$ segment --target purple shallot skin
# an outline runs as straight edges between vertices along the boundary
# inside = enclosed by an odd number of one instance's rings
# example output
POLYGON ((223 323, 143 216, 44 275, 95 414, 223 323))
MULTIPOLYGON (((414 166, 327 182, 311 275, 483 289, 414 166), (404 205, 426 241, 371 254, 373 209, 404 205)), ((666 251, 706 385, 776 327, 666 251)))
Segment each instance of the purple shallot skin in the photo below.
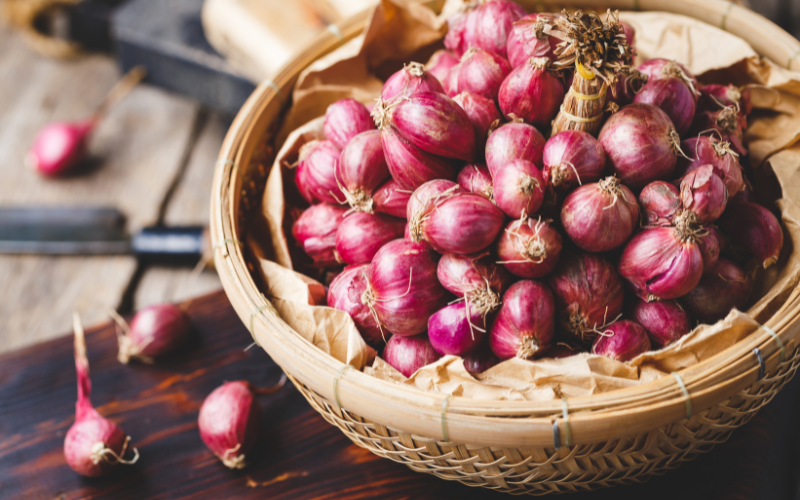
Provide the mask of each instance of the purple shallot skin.
POLYGON ((592 353, 608 357, 615 360, 624 362, 632 360, 637 356, 650 350, 651 346, 649 338, 646 331, 641 325, 629 320, 621 320, 605 327, 603 332, 596 339, 592 347, 592 353))
POLYGON ((357 135, 368 130, 374 130, 375 126, 368 109, 361 103, 351 98, 346 98, 335 102, 328 107, 326 113, 323 126, 323 130, 326 138, 330 141, 339 149, 344 149, 350 140, 357 135))
POLYGON ((532 125, 514 121, 503 125, 491 132, 487 141, 485 153, 487 166, 493 178, 499 169, 512 161, 517 159, 529 161, 541 169, 544 147, 546 142, 544 136, 532 125))
POLYGON ((431 316, 428 321, 428 335, 431 343, 436 351, 443 355, 452 355, 463 356, 475 350, 483 341, 486 330, 485 315, 475 308, 471 306, 469 301, 461 301, 442 308, 431 316))
POLYGON ((540 351, 549 347, 553 339, 555 319, 555 304, 552 292, 543 284, 530 280, 522 280, 511 286, 503 296, 503 302, 491 327, 489 342, 490 348, 501 359, 509 359, 516 356, 522 359, 530 359, 540 351))
POLYGON ((337 229, 335 254, 338 261, 349 265, 368 264, 380 248, 388 242, 403 237, 406 221, 402 219, 380 214, 357 212, 346 216, 337 229))
POLYGON ((429 340, 427 334, 422 334, 411 336, 393 336, 387 343, 383 353, 383 358, 388 364, 396 369, 406 377, 409 378, 421 368, 436 361, 441 357, 434 349, 429 340))
POLYGON ((567 130, 554 135, 546 142, 543 152, 543 172, 547 184, 558 191, 565 191, 570 188, 584 184, 599 181, 602 175, 606 162, 606 156, 602 147, 596 139, 585 131, 567 130))
POLYGON ((652 345, 657 348, 661 348, 667 346, 683 337, 692 330, 690 317, 677 301, 669 300, 647 302, 633 296, 629 313, 631 319, 641 325, 647 332, 652 345))

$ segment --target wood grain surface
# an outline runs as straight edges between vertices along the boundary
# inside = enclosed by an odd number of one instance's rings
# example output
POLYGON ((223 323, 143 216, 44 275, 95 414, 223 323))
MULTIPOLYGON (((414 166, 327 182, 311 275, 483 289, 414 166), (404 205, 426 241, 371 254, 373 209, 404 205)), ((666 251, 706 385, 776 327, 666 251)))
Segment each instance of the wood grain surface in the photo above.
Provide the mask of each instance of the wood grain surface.
MULTIPOLYGON (((142 457, 136 465, 119 467, 107 478, 89 479, 78 477, 65 464, 62 449, 64 435, 73 421, 76 387, 70 335, 0 357, 0 499, 219 499, 223 498, 320 499, 500 499, 508 496, 423 475, 355 446, 337 429, 325 422, 290 384, 274 395, 261 397, 262 431, 249 465, 241 471, 229 471, 202 445, 196 425, 197 413, 205 396, 224 381, 242 379, 264 387, 275 383, 281 371, 257 346, 245 352, 252 339, 221 292, 193 300, 187 308, 194 330, 193 340, 181 353, 151 365, 120 365, 116 360, 116 340, 110 324, 88 329, 87 340, 93 387, 93 401, 99 412, 117 422, 132 438, 142 457)), ((798 426, 794 425, 800 385, 795 379, 754 420, 736 432, 732 439, 708 454, 648 483, 563 497, 577 500, 708 499, 788 499, 796 496, 798 426)))

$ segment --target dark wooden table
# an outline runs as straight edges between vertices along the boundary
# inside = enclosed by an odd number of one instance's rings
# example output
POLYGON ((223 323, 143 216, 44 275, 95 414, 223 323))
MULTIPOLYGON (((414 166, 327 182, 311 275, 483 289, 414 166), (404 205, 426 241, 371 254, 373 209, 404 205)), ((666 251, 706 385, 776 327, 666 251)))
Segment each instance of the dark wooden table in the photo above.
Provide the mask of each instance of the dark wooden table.
MULTIPOLYGON (((134 466, 121 466, 107 478, 88 479, 77 476, 66 465, 62 450, 64 434, 73 422, 76 388, 71 335, 0 356, 0 498, 41 500, 91 498, 123 499, 254 498, 289 499, 500 499, 508 496, 412 472, 404 466, 376 456, 352 444, 343 434, 325 422, 290 384, 275 395, 262 397, 263 431, 249 466, 239 471, 228 470, 202 445, 196 425, 197 413, 205 396, 225 380, 245 379, 257 385, 269 386, 280 378, 280 370, 262 349, 243 350, 252 340, 222 292, 195 299, 187 308, 197 335, 182 353, 153 365, 122 365, 116 361, 116 342, 113 327, 108 324, 86 330, 93 385, 93 401, 101 413, 117 422, 132 438, 142 457, 134 466)), ((748 425, 736 432, 731 440, 695 461, 645 484, 568 496, 574 500, 625 499, 795 499, 798 443, 798 381, 794 381, 748 425)))

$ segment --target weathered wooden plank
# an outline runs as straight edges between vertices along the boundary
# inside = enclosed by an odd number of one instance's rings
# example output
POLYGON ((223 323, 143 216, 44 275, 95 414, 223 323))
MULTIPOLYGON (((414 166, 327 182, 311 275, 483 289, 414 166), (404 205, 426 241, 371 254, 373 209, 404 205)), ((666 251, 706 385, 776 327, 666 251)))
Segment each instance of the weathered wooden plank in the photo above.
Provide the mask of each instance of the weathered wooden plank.
MULTIPOLYGON (((0 204, 5 205, 113 205, 127 213, 130 230, 134 230, 157 220, 161 201, 179 170, 180 163, 198 108, 192 101, 146 86, 140 86, 101 123, 90 143, 90 152, 95 158, 88 167, 63 178, 45 178, 24 167, 23 158, 37 131, 49 122, 87 117, 119 77, 112 58, 95 55, 67 62, 48 59, 31 52, 17 34, 0 25, 0 191, 0 204)), ((19 257, 3 256, 0 262, 0 333, 0 352, 50 338, 68 327, 72 310, 80 310, 89 322, 96 322, 105 317, 105 310, 118 304, 136 268, 135 258, 129 257, 58 258, 34 256, 19 257)))

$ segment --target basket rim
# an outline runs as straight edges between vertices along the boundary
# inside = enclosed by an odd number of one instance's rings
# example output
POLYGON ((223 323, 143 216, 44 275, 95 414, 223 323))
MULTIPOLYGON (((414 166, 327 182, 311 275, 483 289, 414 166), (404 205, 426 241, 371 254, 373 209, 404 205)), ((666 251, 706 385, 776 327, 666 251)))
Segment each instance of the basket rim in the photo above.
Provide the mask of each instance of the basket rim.
MULTIPOLYGON (((290 91, 299 72, 305 66, 296 62, 328 52, 359 35, 370 13, 365 11, 337 25, 339 29, 321 32, 296 59, 279 72, 274 81, 261 83, 237 115, 226 136, 216 165, 211 206, 211 230, 215 261, 225 291, 243 322, 249 326, 254 338, 287 371, 308 387, 329 401, 336 401, 368 418, 376 416, 369 406, 412 410, 422 423, 418 425, 411 423, 404 430, 426 435, 442 435, 442 404, 447 400, 447 422, 450 438, 462 442, 475 442, 475 429, 489 423, 504 429, 483 440, 490 446, 529 444, 534 445, 553 445, 553 417, 562 413, 562 401, 484 401, 432 392, 377 379, 357 370, 342 371, 343 364, 299 336, 278 316, 276 310, 258 289, 248 269, 238 239, 237 220, 242 161, 246 160, 248 143, 258 128, 253 126, 267 109, 281 99, 280 93, 290 91), (501 438, 503 433, 514 434, 514 439, 509 442, 501 438), (333 380, 338 381, 335 395, 333 380)), ((674 422, 686 416, 686 396, 672 377, 663 377, 648 383, 595 395, 570 398, 569 403, 573 443, 589 443, 674 422)), ((752 353, 753 348, 760 348, 769 371, 778 367, 781 351, 770 334, 763 332, 748 337, 708 360, 679 372, 697 410, 707 408, 749 386, 758 379, 759 365, 752 353)), ((637 5, 643 10, 659 10, 689 15, 678 8, 692 9, 691 17, 704 21, 715 19, 733 33, 745 39, 760 54, 771 59, 786 55, 787 67, 800 69, 800 43, 773 23, 753 12, 722 0, 635 0, 632 6, 623 1, 602 2, 622 9, 637 5), (769 31, 776 44, 760 48, 754 27, 769 31)), ((800 294, 796 289, 766 324, 777 332, 787 349, 794 344, 800 325, 796 317, 800 308, 800 294)), ((594 0, 578 0, 573 5, 590 6, 599 3, 594 0)))

